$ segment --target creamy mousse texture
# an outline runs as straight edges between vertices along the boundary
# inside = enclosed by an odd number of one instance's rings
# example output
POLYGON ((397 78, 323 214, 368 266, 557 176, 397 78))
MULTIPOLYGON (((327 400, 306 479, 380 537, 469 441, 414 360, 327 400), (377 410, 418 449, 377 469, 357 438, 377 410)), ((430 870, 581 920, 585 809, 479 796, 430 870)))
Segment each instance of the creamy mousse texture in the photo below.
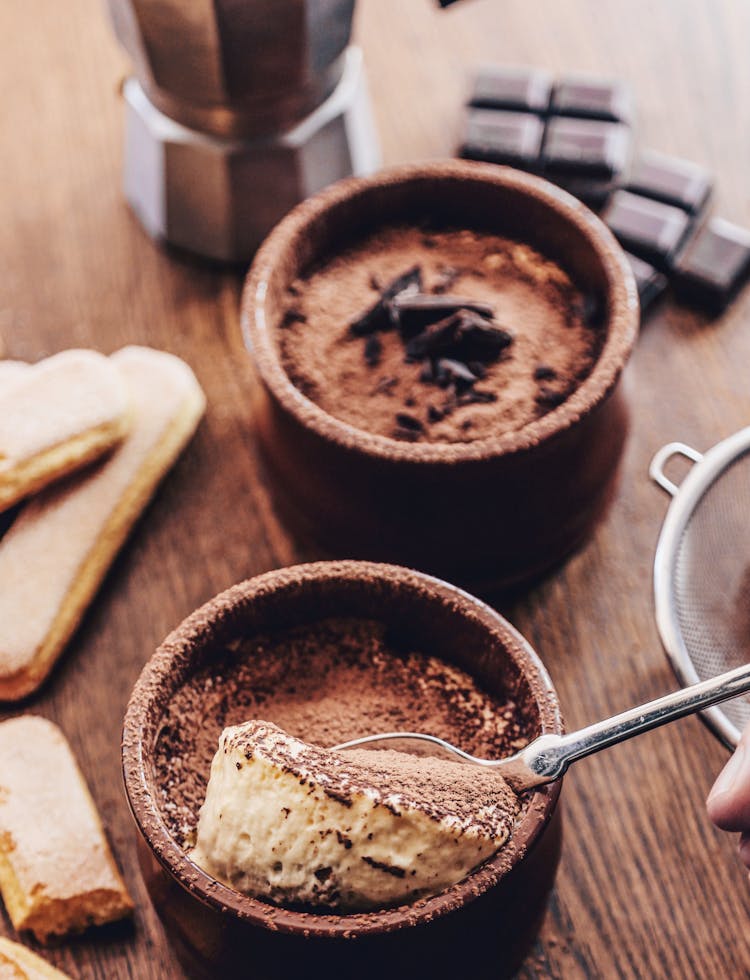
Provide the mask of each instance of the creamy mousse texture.
POLYGON ((352 244, 289 285, 285 307, 276 334, 282 365, 297 388, 330 414, 351 425, 379 435, 411 442, 468 442, 516 431, 562 404, 592 371, 604 341, 603 309, 597 297, 582 293, 561 266, 526 243, 484 232, 461 229, 431 230, 413 226, 387 226, 352 244))
POLYGON ((169 698, 155 749, 154 764, 160 811, 173 838, 216 878, 278 904, 333 909, 386 906, 444 886, 444 874, 455 881, 500 846, 525 808, 495 774, 489 784, 475 768, 445 761, 382 751, 331 752, 331 746, 357 737, 382 731, 417 730, 440 736, 481 757, 498 758, 518 750, 537 734, 533 701, 493 695, 464 669, 415 648, 403 631, 371 618, 336 617, 235 640, 218 650, 169 698))
POLYGON ((363 749, 337 752, 308 744, 263 721, 253 721, 224 730, 213 763, 191 858, 213 876, 242 892, 283 904, 335 907, 345 911, 386 907, 433 894, 458 881, 506 842, 519 808, 518 800, 498 773, 436 758, 420 757, 397 751, 363 749))

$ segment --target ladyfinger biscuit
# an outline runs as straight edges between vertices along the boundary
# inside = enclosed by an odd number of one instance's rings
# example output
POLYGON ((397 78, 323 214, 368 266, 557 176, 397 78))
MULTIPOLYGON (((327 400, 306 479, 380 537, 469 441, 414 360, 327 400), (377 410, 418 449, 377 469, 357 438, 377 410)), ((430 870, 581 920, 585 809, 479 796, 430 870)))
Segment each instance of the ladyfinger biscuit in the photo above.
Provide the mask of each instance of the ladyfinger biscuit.
POLYGON ((38 716, 25 715, 0 723, 0 890, 10 919, 17 930, 30 930, 40 942, 119 919, 131 913, 133 904, 111 854, 96 807, 65 737, 56 725, 38 716))
POLYGON ((69 350, 53 356, 11 376, 11 382, 0 385, 0 510, 6 509, 16 502, 104 454, 123 438, 128 426, 128 407, 127 392, 117 371, 109 359, 93 351, 69 350))
POLYGON ((5 359, 0 361, 0 392, 4 394, 10 383, 20 380, 31 368, 26 362, 14 360, 5 359))
POLYGON ((205 408, 205 397, 190 367, 172 355, 141 347, 126 347, 110 358, 128 388, 131 406, 131 430, 122 445, 111 456, 94 468, 51 487, 28 503, 0 542, 0 700, 17 700, 34 691, 45 678, 79 622, 128 533, 165 475, 195 430, 205 408))
POLYGON ((55 968, 25 946, 7 939, 0 937, 0 980, 71 980, 68 976, 55 968))

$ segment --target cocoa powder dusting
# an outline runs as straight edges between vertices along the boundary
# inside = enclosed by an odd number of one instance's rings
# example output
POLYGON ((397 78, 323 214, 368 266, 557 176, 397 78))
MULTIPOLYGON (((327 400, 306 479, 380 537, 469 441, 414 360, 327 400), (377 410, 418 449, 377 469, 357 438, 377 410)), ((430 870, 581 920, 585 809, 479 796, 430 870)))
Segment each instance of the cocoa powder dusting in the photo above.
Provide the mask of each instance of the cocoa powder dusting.
POLYGON ((349 247, 294 284, 286 310, 301 313, 301 317, 283 316, 277 335, 282 364, 295 385, 326 411, 353 426, 384 436, 411 441, 456 443, 497 436, 519 429, 562 404, 591 372, 603 344, 605 329, 601 319, 590 314, 597 300, 580 292, 561 267, 526 244, 483 232, 445 229, 426 234, 418 227, 390 226, 349 247), (437 363, 418 359, 407 354, 405 337, 389 323, 378 303, 390 284, 392 293, 401 280, 436 300, 447 291, 492 308, 492 322, 511 338, 506 350, 490 363, 461 365, 460 371, 477 374, 477 386, 468 388, 437 363), (405 427, 400 420, 406 407, 413 422, 405 427))
POLYGON ((498 771, 466 765, 457 761, 429 756, 420 757, 403 751, 355 749, 333 752, 316 746, 289 740, 277 727, 259 719, 235 730, 226 742, 250 759, 255 755, 271 760, 284 771, 292 773, 303 781, 316 781, 323 775, 320 785, 323 791, 334 798, 348 803, 356 794, 367 794, 370 800, 399 814, 404 807, 418 810, 436 822, 448 818, 456 830, 504 840, 509 834, 519 807, 518 799, 498 771))
POLYGON ((271 722, 298 739, 326 747, 363 735, 386 730, 418 730, 442 737, 479 756, 500 757, 525 745, 533 733, 525 729, 515 704, 488 695, 469 674, 432 656, 394 646, 383 623, 368 620, 340 618, 234 643, 176 693, 167 708, 154 756, 164 818, 177 842, 189 844, 204 797, 211 763, 223 728, 257 718, 271 722))

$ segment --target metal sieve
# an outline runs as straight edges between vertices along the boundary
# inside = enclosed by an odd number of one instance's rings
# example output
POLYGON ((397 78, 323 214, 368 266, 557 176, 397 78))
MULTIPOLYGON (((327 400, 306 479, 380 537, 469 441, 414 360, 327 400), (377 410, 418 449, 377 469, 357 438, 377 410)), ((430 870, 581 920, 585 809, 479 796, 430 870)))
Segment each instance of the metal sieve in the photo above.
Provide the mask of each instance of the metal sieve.
MULTIPOLYGON (((651 478, 672 497, 658 542, 654 565, 654 589, 657 623, 661 639, 677 675, 683 685, 693 684, 750 661, 750 426, 730 436, 703 454, 678 441, 664 446, 653 458, 649 471, 651 478), (664 474, 665 463, 679 454, 694 463, 679 487, 664 474)), ((750 697, 744 696, 701 712, 705 722, 731 748, 737 745, 742 729, 750 719, 750 697)))

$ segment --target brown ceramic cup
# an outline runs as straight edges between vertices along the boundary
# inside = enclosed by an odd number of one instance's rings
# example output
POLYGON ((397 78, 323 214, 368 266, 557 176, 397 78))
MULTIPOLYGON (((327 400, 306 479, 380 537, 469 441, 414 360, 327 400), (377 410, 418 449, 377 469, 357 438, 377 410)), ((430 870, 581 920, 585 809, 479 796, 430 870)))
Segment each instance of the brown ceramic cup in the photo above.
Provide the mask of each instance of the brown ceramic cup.
POLYGON ((297 207, 274 229, 258 253, 245 282, 242 326, 260 378, 254 414, 259 440, 270 469, 280 510, 298 536, 312 541, 331 556, 391 561, 478 586, 509 586, 533 578, 562 559, 588 536, 608 500, 626 437, 627 413, 620 378, 638 332, 639 314, 636 286, 623 252, 604 224, 579 201, 550 183, 512 169, 462 161, 405 166, 371 178, 344 180, 297 207), (580 289, 597 296, 602 304, 604 343, 592 372, 563 404, 517 431, 464 444, 407 443, 357 429, 327 413, 297 390, 281 365, 275 335, 288 285, 352 240, 386 224, 424 220, 428 215, 431 223, 493 232, 526 242, 563 267, 580 289))
POLYGON ((557 868, 560 846, 559 783, 533 791, 527 797, 511 837, 497 855, 436 896, 389 910, 350 914, 326 914, 280 908, 239 893, 211 878, 193 863, 170 834, 160 809, 154 751, 169 700, 199 669, 207 667, 232 639, 303 625, 331 616, 378 618, 407 642, 470 672, 486 691, 515 699, 525 738, 563 730, 557 698, 543 664, 525 640, 495 611, 469 595, 432 577, 394 566, 346 561, 302 565, 271 572, 231 588, 191 615, 166 640, 145 667, 131 697, 124 724, 123 765, 127 794, 139 832, 139 858, 149 893, 182 960, 192 976, 281 980, 303 977, 405 977, 508 976, 516 969, 537 933, 557 868))

